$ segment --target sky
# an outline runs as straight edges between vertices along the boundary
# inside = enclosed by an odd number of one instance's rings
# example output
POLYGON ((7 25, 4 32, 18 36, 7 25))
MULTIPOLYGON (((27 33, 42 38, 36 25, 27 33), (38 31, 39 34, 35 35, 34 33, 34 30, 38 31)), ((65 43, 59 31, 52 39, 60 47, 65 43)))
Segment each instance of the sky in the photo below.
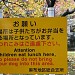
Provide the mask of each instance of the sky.
POLYGON ((4 18, 2 16, 2 10, 0 8, 0 18, 4 18))

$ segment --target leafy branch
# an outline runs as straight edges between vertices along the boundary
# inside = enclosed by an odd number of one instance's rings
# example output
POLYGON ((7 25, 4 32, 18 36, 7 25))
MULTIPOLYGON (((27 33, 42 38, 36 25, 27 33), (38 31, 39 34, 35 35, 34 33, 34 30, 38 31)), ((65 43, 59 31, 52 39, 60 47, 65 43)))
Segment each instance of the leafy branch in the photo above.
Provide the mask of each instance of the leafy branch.
POLYGON ((65 10, 67 11, 62 14, 62 17, 65 16, 66 16, 75 12, 75 7, 74 9, 70 11, 69 9, 65 10))
MULTIPOLYGON (((9 5, 9 3, 14 4, 20 7, 24 10, 25 10, 22 5, 17 4, 12 2, 8 2, 9 5)), ((7 1, 3 0, 2 0, 5 6, 10 10, 13 10, 9 8, 6 4, 7 1)))

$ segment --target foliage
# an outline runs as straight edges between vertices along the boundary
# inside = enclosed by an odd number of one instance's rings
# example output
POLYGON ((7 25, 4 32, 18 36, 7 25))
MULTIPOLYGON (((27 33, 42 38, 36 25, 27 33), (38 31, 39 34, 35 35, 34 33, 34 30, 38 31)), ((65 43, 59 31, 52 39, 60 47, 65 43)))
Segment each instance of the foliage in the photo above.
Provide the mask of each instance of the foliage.
MULTIPOLYGON (((46 17, 47 15, 47 5, 46 0, 5 0, 4 4, 1 0, 0 5, 0 10, 2 7, 3 12, 3 16, 6 17, 10 18, 15 17, 19 18, 20 17, 46 17)), ((56 0, 55 7, 54 5, 55 9, 55 16, 59 16, 64 13, 67 9, 71 9, 75 8, 75 4, 74 0, 56 0)))

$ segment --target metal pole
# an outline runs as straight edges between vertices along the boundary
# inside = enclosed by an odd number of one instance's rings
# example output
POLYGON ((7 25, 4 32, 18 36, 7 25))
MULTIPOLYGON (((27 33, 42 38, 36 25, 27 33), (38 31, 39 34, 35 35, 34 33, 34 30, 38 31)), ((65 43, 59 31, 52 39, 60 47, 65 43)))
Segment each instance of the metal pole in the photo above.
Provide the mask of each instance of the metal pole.
POLYGON ((55 15, 55 11, 54 7, 48 7, 48 17, 54 17, 55 15))
MULTIPOLYGON (((55 11, 54 7, 48 7, 48 17, 54 17, 55 15, 55 11)), ((54 74, 48 74, 51 75, 56 75, 54 74)))

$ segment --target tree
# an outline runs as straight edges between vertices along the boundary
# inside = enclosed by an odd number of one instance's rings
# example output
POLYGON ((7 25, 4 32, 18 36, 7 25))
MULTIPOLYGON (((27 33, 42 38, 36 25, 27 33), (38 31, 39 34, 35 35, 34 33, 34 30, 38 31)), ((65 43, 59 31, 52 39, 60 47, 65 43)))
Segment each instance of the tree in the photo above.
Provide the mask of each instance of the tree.
POLYGON ((46 0, 48 7, 53 7, 55 3, 56 0, 46 0))

